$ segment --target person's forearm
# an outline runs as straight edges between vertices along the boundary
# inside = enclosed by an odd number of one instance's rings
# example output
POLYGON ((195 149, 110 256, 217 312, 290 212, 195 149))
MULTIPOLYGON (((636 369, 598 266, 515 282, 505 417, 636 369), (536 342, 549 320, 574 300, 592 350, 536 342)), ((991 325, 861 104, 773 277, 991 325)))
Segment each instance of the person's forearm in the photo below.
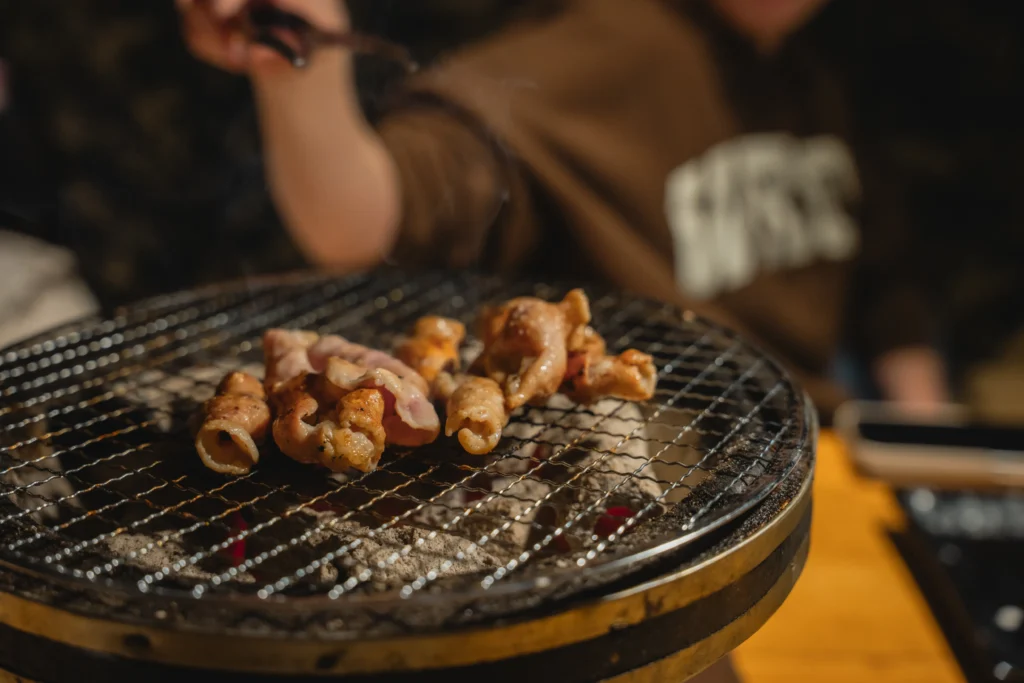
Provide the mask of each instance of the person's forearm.
POLYGON ((340 51, 323 50, 304 71, 288 67, 254 77, 269 182, 277 207, 299 245, 315 264, 357 269, 377 264, 385 257, 396 239, 401 207, 397 176, 389 154, 360 111, 353 82, 351 57, 340 51))

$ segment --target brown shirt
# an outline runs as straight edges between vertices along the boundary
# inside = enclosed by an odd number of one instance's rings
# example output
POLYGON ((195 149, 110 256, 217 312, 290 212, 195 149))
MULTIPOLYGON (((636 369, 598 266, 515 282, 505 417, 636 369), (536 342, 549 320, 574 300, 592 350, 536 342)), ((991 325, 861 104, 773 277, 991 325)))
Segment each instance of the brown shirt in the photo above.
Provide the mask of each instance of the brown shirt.
MULTIPOLYGON (((565 0, 556 11, 518 24, 458 54, 409 85, 410 101, 384 118, 380 129, 399 166, 405 200, 405 221, 395 256, 400 262, 461 267, 485 264, 503 269, 603 278, 626 289, 691 307, 747 333, 788 363, 827 414, 842 396, 825 378, 842 330, 848 282, 858 254, 893 255, 899 239, 876 248, 854 221, 852 210, 861 193, 840 97, 826 75, 796 51, 760 58, 694 4, 651 0, 565 0)), ((880 304, 864 317, 883 330, 891 319, 907 320, 905 301, 891 314, 880 304)), ((915 329, 901 335, 901 343, 923 334, 915 329)))

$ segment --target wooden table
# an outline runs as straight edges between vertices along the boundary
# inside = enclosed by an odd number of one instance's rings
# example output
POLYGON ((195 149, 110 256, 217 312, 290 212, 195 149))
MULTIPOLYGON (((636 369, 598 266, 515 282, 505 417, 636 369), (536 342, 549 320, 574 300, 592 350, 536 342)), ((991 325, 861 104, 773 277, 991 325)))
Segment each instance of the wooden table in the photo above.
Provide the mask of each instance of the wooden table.
POLYGON ((745 683, 792 683, 798 681, 827 681, 831 683, 944 683, 964 680, 925 602, 885 531, 901 526, 901 515, 890 492, 883 486, 856 477, 837 437, 824 433, 820 444, 814 494, 814 514, 809 562, 792 595, 768 624, 735 653, 735 663, 745 683))

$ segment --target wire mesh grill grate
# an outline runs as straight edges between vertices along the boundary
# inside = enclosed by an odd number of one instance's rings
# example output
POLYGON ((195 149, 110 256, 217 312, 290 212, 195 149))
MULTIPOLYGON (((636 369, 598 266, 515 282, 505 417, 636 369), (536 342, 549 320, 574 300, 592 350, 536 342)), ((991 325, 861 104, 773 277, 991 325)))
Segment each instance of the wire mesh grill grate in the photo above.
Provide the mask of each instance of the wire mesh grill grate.
POLYGON ((0 354, 0 561, 11 567, 135 593, 199 600, 241 597, 267 604, 312 595, 341 603, 385 596, 408 599, 457 591, 512 592, 565 582, 638 557, 638 553, 712 529, 763 499, 798 461, 808 438, 807 405, 779 367, 731 334, 660 304, 608 294, 592 296, 595 325, 615 352, 631 346, 654 355, 661 374, 657 395, 645 406, 610 399, 586 408, 558 399, 515 415, 497 452, 486 458, 468 456, 446 439, 415 451, 390 448, 377 472, 356 476, 333 475, 297 465, 271 451, 248 476, 227 480, 203 469, 188 438, 187 421, 226 371, 260 364, 260 334, 270 326, 317 329, 385 349, 422 314, 440 314, 470 321, 482 303, 528 294, 554 300, 567 289, 472 276, 379 274, 347 279, 299 276, 163 297, 123 311, 110 320, 87 321, 0 354))

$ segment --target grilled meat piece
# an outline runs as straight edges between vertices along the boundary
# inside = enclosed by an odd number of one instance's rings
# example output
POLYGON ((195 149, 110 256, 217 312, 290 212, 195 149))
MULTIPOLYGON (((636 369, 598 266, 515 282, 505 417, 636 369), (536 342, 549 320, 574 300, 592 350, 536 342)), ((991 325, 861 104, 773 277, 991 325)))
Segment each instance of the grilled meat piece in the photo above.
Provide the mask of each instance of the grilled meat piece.
POLYGON ((608 356, 606 341, 591 326, 583 326, 574 331, 568 342, 568 359, 566 375, 561 391, 572 400, 584 404, 592 404, 605 398, 616 398, 632 401, 642 401, 652 399, 657 383, 657 373, 652 357, 639 351, 631 349, 617 356, 608 356))
POLYGON ((606 398, 617 398, 630 401, 646 401, 653 397, 657 382, 657 373, 652 357, 631 348, 618 356, 570 355, 569 367, 562 391, 569 398, 579 403, 589 405, 606 398))
POLYGON ((397 358, 412 368, 425 379, 432 389, 441 374, 457 372, 460 368, 460 347, 466 336, 465 326, 460 322, 452 319, 435 316, 427 316, 417 321, 412 334, 399 345, 396 351, 397 358))
POLYGON ((204 405, 201 425, 198 430, 195 441, 196 450, 206 467, 221 474, 244 475, 259 461, 259 447, 265 439, 271 416, 263 386, 259 379, 246 373, 234 372, 225 377, 218 388, 217 394, 204 405))
POLYGON ((306 464, 319 464, 335 472, 343 472, 351 468, 366 472, 374 470, 385 448, 385 431, 383 426, 385 402, 381 392, 373 389, 358 389, 346 393, 336 400, 326 388, 318 375, 303 374, 282 386, 274 399, 278 414, 273 426, 274 439, 281 451, 296 461, 306 464))
POLYGON ((343 395, 360 388, 370 388, 378 391, 382 394, 385 404, 383 423, 387 436, 387 443, 413 447, 433 442, 440 433, 440 422, 434 407, 415 382, 401 378, 391 371, 381 368, 367 368, 337 357, 330 357, 327 362, 324 377, 332 390, 343 395))
POLYGON ((304 373, 314 371, 309 359, 309 350, 319 339, 319 335, 313 332, 272 329, 265 332, 263 339, 265 370, 265 385, 269 393, 274 393, 279 385, 304 373))
POLYGON ((477 377, 465 377, 451 396, 447 403, 446 435, 451 436, 457 434, 460 443, 467 452, 476 455, 483 455, 492 451, 499 443, 504 427, 508 424, 509 414, 505 407, 505 398, 500 386, 493 379, 477 377))
POLYGON ((501 306, 487 310, 482 315, 481 331, 485 347, 473 368, 475 374, 481 374, 492 379, 502 387, 508 411, 512 411, 528 403, 544 401, 558 391, 566 373, 568 356, 567 341, 579 327, 588 325, 590 318, 589 302, 582 290, 572 290, 560 303, 554 304, 532 297, 515 298, 501 306))
POLYGON ((408 384, 416 388, 424 396, 430 393, 428 384, 415 370, 388 353, 351 342, 341 336, 330 335, 320 338, 309 350, 309 360, 315 372, 325 372, 330 358, 338 358, 367 369, 381 369, 389 371, 408 384))

